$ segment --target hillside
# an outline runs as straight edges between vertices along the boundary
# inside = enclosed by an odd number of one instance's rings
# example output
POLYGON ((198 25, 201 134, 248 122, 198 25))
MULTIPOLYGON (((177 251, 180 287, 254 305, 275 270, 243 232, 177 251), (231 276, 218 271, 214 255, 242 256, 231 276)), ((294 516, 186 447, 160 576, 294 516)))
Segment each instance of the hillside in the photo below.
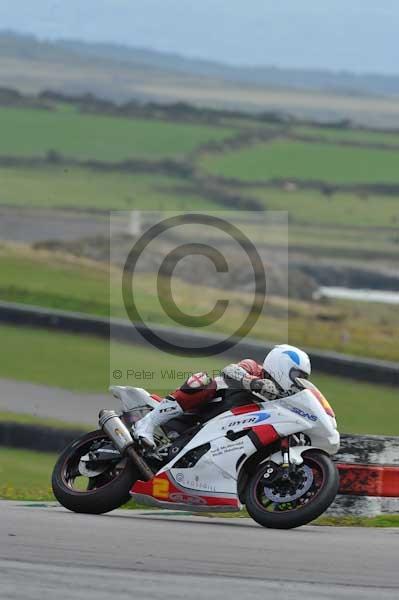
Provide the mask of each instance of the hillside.
POLYGON ((188 58, 177 54, 165 53, 147 49, 108 43, 89 43, 76 40, 59 40, 55 42, 40 41, 32 36, 24 36, 0 31, 0 48, 3 55, 33 57, 37 59, 68 60, 73 54, 80 61, 91 59, 128 64, 135 68, 169 72, 176 74, 217 79, 232 82, 259 85, 277 88, 320 91, 330 91, 341 94, 395 96, 399 96, 399 76, 381 75, 374 73, 358 74, 348 71, 335 72, 326 70, 290 69, 266 65, 261 67, 235 66, 193 58, 188 58))
POLYGON ((375 74, 376 73, 358 74, 347 71, 336 72, 324 70, 294 69, 280 68, 272 66, 253 67, 249 66, 243 67, 185 57, 176 54, 164 53, 152 50, 105 43, 98 44, 67 40, 61 40, 55 43, 56 48, 74 52, 79 56, 116 61, 149 68, 161 69, 167 71, 223 80, 233 82, 277 88, 320 91, 331 91, 337 94, 399 96, 399 77, 375 74))
POLYGON ((383 76, 374 74, 360 75, 322 71, 279 69, 271 66, 259 67, 238 67, 112 44, 94 44, 65 40, 54 42, 40 41, 33 37, 4 32, 0 36, 0 82, 2 86, 17 88, 24 92, 37 93, 48 87, 66 93, 78 94, 90 92, 104 98, 119 102, 135 99, 167 102, 181 100, 201 106, 238 108, 254 112, 276 110, 304 118, 326 121, 348 118, 356 122, 378 126, 399 126, 399 106, 395 99, 399 93, 399 77, 383 76))

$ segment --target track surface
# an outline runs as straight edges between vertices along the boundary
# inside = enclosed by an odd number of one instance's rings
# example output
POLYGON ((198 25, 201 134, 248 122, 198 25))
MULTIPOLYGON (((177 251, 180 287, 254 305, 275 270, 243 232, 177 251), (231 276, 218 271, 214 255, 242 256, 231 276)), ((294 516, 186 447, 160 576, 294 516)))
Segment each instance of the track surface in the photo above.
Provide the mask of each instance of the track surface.
POLYGON ((305 527, 290 531, 264 530, 248 519, 214 519, 155 511, 117 511, 105 516, 76 515, 56 506, 28 506, 23 503, 0 502, 0 596, 2 600, 42 600, 58 598, 93 600, 118 599, 168 600, 172 599, 225 600, 271 598, 288 600, 302 598, 309 600, 337 599, 388 600, 398 597, 399 585, 398 552, 399 530, 305 527))
POLYGON ((0 411, 3 410, 46 418, 53 418, 74 423, 91 424, 96 430, 98 413, 101 408, 114 408, 118 403, 111 395, 76 393, 56 388, 4 379, 0 379, 0 411))

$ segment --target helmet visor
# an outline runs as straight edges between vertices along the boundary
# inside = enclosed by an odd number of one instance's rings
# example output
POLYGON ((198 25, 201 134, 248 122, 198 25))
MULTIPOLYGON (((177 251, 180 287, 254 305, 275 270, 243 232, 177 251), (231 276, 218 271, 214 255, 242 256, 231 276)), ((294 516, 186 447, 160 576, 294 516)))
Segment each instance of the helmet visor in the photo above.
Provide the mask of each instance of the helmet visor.
POLYGON ((309 375, 310 374, 306 373, 300 369, 293 367, 290 371, 290 375, 289 373, 290 378, 294 383, 295 381, 295 379, 299 378, 308 380, 309 379, 309 375))

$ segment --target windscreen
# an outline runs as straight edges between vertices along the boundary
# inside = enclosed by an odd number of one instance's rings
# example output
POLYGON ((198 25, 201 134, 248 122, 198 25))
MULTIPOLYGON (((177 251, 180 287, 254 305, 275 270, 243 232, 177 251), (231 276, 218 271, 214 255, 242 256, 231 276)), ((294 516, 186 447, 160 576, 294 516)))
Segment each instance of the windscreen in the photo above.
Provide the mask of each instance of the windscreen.
POLYGON ((304 389, 309 389, 314 395, 320 403, 328 415, 335 418, 335 414, 331 406, 328 401, 318 388, 310 381, 306 379, 301 378, 297 378, 295 380, 300 387, 304 389))

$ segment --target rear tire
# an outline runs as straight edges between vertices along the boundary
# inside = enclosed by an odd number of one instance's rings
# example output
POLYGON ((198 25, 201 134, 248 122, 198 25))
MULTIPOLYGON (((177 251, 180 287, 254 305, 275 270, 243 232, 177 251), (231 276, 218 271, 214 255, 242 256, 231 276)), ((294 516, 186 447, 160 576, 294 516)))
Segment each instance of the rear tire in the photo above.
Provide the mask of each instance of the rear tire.
MULTIPOLYGON (((54 468, 52 476, 52 488, 55 496, 62 506, 72 511, 80 513, 99 514, 109 512, 120 507, 130 499, 130 490, 133 484, 139 477, 133 464, 128 460, 121 457, 121 461, 117 476, 102 484, 98 488, 83 490, 73 489, 68 483, 66 476, 67 469, 81 457, 94 442, 109 439, 101 429, 89 433, 76 440, 66 447, 59 458, 54 468)), ((104 482, 104 474, 98 476, 97 481, 100 477, 104 482)))
POLYGON ((314 520, 322 514, 332 503, 338 491, 339 485, 339 477, 337 469, 330 457, 319 451, 310 450, 303 455, 304 460, 304 464, 315 466, 321 471, 323 479, 322 484, 313 498, 303 505, 292 509, 277 511, 275 510, 269 511, 261 504, 260 496, 262 485, 261 481, 267 468, 264 463, 259 466, 248 482, 246 497, 246 507, 249 514, 255 521, 264 527, 279 529, 286 529, 298 527, 306 524, 314 520))

